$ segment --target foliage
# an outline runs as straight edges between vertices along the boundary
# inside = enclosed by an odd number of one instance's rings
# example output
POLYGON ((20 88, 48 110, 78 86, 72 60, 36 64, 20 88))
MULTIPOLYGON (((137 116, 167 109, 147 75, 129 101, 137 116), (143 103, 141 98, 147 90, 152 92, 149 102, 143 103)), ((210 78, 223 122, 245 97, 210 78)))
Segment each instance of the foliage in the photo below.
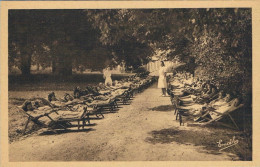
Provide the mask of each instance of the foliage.
POLYGON ((40 64, 42 67, 53 66, 53 72, 60 74, 64 72, 69 74, 72 70, 72 66, 77 66, 82 64, 82 62, 88 61, 89 56, 88 53, 92 50, 94 46, 97 46, 99 42, 96 38, 98 34, 90 25, 82 10, 11 10, 9 13, 9 59, 10 65, 17 65, 21 70, 25 65, 29 69, 28 74, 30 71, 31 64, 40 64), (77 57, 74 60, 73 57, 77 57))
POLYGON ((233 88, 245 92, 250 92, 252 87, 251 82, 252 56, 252 52, 251 9, 209 9, 207 10, 201 10, 197 11, 195 16, 200 16, 198 26, 203 27, 202 31, 195 31, 193 32, 195 39, 190 49, 193 57, 195 58, 195 63, 199 66, 201 66, 204 72, 203 75, 209 79, 220 80, 224 81, 225 85, 229 86, 227 89, 233 88))
POLYGON ((250 92, 252 87, 251 83, 252 77, 252 24, 251 9, 218 8, 202 9, 193 8, 195 9, 122 9, 82 10, 17 10, 9 12, 9 61, 10 65, 16 65, 23 69, 26 64, 41 64, 41 66, 52 66, 54 72, 57 67, 59 73, 63 73, 68 69, 65 73, 69 73, 72 68, 82 67, 96 69, 101 69, 108 65, 116 65, 124 62, 127 68, 131 68, 136 69, 140 66, 147 63, 157 50, 171 50, 165 55, 168 60, 178 59, 186 64, 184 69, 192 73, 199 70, 204 72, 201 76, 207 79, 214 80, 221 80, 228 85, 244 92, 250 92))

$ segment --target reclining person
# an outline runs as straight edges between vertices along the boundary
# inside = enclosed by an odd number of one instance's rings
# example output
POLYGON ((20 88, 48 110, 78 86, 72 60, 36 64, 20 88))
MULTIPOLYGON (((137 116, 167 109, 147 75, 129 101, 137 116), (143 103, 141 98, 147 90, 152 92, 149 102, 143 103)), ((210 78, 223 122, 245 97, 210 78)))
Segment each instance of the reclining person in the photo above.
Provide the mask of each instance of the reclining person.
POLYGON ((86 90, 81 90, 79 86, 78 86, 74 88, 73 95, 74 93, 74 98, 80 98, 81 96, 85 96, 90 94, 90 92, 89 91, 85 89, 86 90))
POLYGON ((217 106, 225 104, 227 100, 225 99, 228 98, 229 99, 230 98, 230 94, 225 95, 224 91, 222 90, 216 95, 218 95, 216 99, 212 100, 208 105, 211 107, 217 106))
MULTIPOLYGON (((79 87, 76 87, 74 90, 74 95, 75 99, 80 99, 80 100, 88 103, 89 104, 93 102, 95 100, 103 100, 103 101, 108 99, 107 95, 108 96, 111 94, 106 91, 102 93, 99 92, 102 92, 101 89, 93 87, 88 86, 87 85, 86 90, 82 91, 79 87)), ((99 87, 102 87, 102 85, 99 85, 99 87)))
MULTIPOLYGON (((206 112, 204 111, 209 111, 213 109, 215 110, 216 107, 222 105, 226 104, 226 100, 225 96, 224 91, 221 90, 217 95, 219 96, 214 100, 213 99, 210 103, 206 104, 203 105, 205 106, 201 107, 203 108, 192 112, 197 113, 193 115, 199 115, 201 116, 205 114, 206 112)), ((230 97, 229 95, 226 97, 230 97)))
POLYGON ((56 107, 60 108, 59 107, 63 108, 64 107, 68 107, 69 105, 73 105, 81 103, 83 103, 81 99, 74 98, 70 95, 67 93, 66 92, 63 99, 57 99, 55 94, 56 93, 52 92, 48 95, 48 99, 51 104, 55 107, 58 108, 56 107))
POLYGON ((107 90, 110 89, 106 86, 105 85, 105 84, 100 82, 98 86, 99 91, 102 90, 107 90))
POLYGON ((191 95, 200 95, 202 90, 200 81, 197 77, 196 81, 194 81, 189 85, 186 84, 185 88, 184 86, 184 91, 182 92, 186 92, 180 96, 185 96, 193 94, 191 95))
MULTIPOLYGON (((50 125, 54 120, 54 122, 60 119, 67 118, 73 118, 81 116, 83 111, 85 111, 84 106, 82 108, 83 110, 78 109, 77 107, 77 110, 70 111, 72 110, 63 110, 59 107, 60 108, 53 108, 48 105, 46 106, 45 104, 45 106, 38 100, 32 100, 34 101, 26 100, 22 106, 22 109, 28 113, 31 116, 38 120, 38 121, 47 125, 50 125)), ((51 93, 52 95, 53 97, 53 93, 51 93)), ((51 98, 54 99, 54 98, 55 97, 51 98)))
POLYGON ((41 117, 45 115, 47 113, 49 113, 54 110, 51 105, 48 101, 42 98, 33 98, 35 99, 27 100, 23 103, 23 104, 21 108, 26 112, 31 115, 37 118, 37 117, 41 117))
POLYGON ((204 94, 207 90, 206 89, 207 82, 199 79, 198 77, 196 80, 196 81, 193 82, 190 87, 187 87, 185 91, 190 94, 192 94, 196 96, 201 96, 204 91, 204 94))
POLYGON ((202 98, 209 100, 208 101, 212 100, 212 98, 216 98, 218 94, 216 93, 218 93, 217 90, 216 86, 212 85, 214 84, 209 84, 208 87, 208 92, 207 90, 206 94, 202 95, 202 98))
POLYGON ((102 94, 100 93, 99 93, 98 89, 96 87, 92 86, 87 86, 86 89, 88 92, 89 93, 93 95, 93 96, 97 96, 102 94))
POLYGON ((205 89, 204 88, 203 92, 199 98, 198 96, 196 100, 195 98, 195 102, 200 103, 210 103, 210 101, 217 97, 218 93, 217 95, 217 88, 212 84, 206 84, 205 89))
POLYGON ((209 114, 211 119, 214 119, 218 117, 219 115, 224 113, 232 109, 234 109, 238 107, 242 102, 242 100, 240 96, 238 95, 233 95, 230 93, 229 93, 223 98, 223 95, 220 94, 219 97, 219 99, 216 99, 215 103, 213 100, 210 106, 205 108, 206 111, 208 111, 204 113, 207 113, 202 116, 202 118, 208 114, 209 114), (221 95, 222 97, 220 97, 221 95))
POLYGON ((236 96, 236 97, 231 95, 230 98, 226 98, 226 101, 227 103, 223 105, 221 105, 217 107, 215 106, 217 112, 211 112, 209 113, 213 120, 214 119, 216 118, 220 115, 218 114, 224 113, 228 111, 233 109, 233 110, 237 108, 242 102, 242 98, 240 96, 236 96))
POLYGON ((111 90, 110 88, 106 87, 103 83, 99 83, 99 84, 96 88, 99 93, 105 95, 106 95, 110 94, 111 90))

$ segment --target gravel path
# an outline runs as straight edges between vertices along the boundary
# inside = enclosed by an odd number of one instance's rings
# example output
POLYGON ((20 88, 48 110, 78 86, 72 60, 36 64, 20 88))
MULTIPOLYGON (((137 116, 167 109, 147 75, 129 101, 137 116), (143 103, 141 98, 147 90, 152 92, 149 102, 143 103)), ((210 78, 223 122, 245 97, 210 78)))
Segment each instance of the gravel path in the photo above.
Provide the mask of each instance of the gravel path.
POLYGON ((83 131, 73 130, 57 134, 48 133, 44 130, 38 131, 37 133, 9 144, 9 157, 10 161, 109 161, 116 160, 125 161, 129 160, 134 161, 142 161, 153 160, 157 161, 206 160, 237 160, 237 156, 226 153, 213 153, 203 147, 203 144, 196 146, 190 142, 182 143, 174 141, 176 135, 178 138, 185 137, 192 132, 204 134, 208 131, 195 127, 179 126, 178 122, 174 120, 173 108, 172 108, 169 97, 160 97, 160 90, 156 88, 155 84, 143 92, 135 96, 130 105, 124 105, 119 109, 117 113, 113 113, 105 114, 105 118, 101 120, 95 120, 91 121, 94 125, 83 131))

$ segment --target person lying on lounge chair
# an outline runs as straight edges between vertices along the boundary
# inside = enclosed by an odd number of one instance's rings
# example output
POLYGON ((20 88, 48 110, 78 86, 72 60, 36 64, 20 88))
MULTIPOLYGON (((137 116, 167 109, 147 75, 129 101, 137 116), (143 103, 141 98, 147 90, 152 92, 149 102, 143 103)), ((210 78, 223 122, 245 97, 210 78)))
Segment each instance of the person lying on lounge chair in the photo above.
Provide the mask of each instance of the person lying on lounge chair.
POLYGON ((54 110, 51 106, 52 105, 48 105, 44 100, 44 102, 40 101, 43 99, 36 99, 32 100, 26 100, 23 104, 21 108, 26 112, 31 115, 35 117, 40 117, 47 113, 49 113, 54 110))
POLYGON ((101 94, 96 87, 92 86, 87 86, 86 89, 89 93, 94 95, 95 96, 101 95, 101 94))
MULTIPOLYGON (((193 115, 200 115, 200 116, 205 114, 206 113, 202 111, 204 110, 204 111, 208 110, 208 111, 213 109, 215 110, 214 108, 218 106, 223 105, 227 103, 226 100, 225 96, 224 91, 220 91, 217 95, 218 95, 216 99, 211 101, 210 103, 206 104, 204 104, 202 108, 193 112, 196 113, 193 115)), ((228 94, 227 98, 229 99, 230 96, 228 94)))
POLYGON ((207 93, 202 96, 202 98, 209 100, 210 100, 215 97, 215 98, 218 96, 217 92, 218 94, 216 86, 212 85, 214 84, 210 84, 208 85, 208 89, 207 93))
MULTIPOLYGON (((235 97, 228 93, 224 99, 216 100, 214 106, 214 103, 210 106, 203 108, 208 112, 203 112, 205 113, 202 117, 201 115, 202 119, 204 116, 209 115, 209 116, 206 116, 209 118, 210 115, 211 120, 219 116, 219 114, 222 114, 232 109, 234 109, 239 106, 242 102, 242 100, 240 96, 235 97), (216 105, 217 104, 219 105, 216 105)), ((197 118, 193 120, 195 121, 202 120, 197 118)))
POLYGON ((230 98, 230 94, 225 95, 224 91, 222 90, 217 94, 217 98, 211 101, 211 102, 207 105, 212 107, 222 105, 226 103, 226 100, 227 102, 230 98))
POLYGON ((207 84, 201 96, 197 97, 195 100, 195 102, 202 104, 205 103, 210 103, 210 101, 215 99, 218 95, 217 93, 217 89, 214 85, 210 84, 207 84))
POLYGON ((228 111, 236 108, 242 103, 242 99, 240 97, 236 97, 234 98, 228 102, 226 103, 228 104, 222 105, 218 107, 215 106, 216 110, 216 112, 211 112, 209 113, 212 119, 214 119, 218 117, 220 113, 221 114, 222 114, 228 111))
POLYGON ((100 82, 98 85, 99 92, 101 90, 107 90, 108 88, 109 87, 105 86, 105 84, 100 82))
POLYGON ((76 87, 75 87, 73 92, 74 96, 74 98, 80 98, 81 96, 92 95, 92 93, 87 89, 83 90, 78 86, 76 87))
POLYGON ((33 101, 27 100, 27 102, 26 100, 22 106, 22 109, 29 115, 36 119, 40 122, 45 124, 48 125, 54 121, 54 122, 61 119, 68 118, 79 118, 85 110, 84 105, 79 107, 77 105, 77 110, 62 110, 59 108, 53 108, 49 106, 39 106, 42 104, 35 103, 38 101, 33 101))
POLYGON ((82 99, 73 98, 72 96, 67 93, 66 92, 63 99, 57 99, 55 94, 56 93, 52 92, 48 95, 48 99, 51 104, 55 107, 68 107, 70 105, 78 104, 82 102, 82 99))

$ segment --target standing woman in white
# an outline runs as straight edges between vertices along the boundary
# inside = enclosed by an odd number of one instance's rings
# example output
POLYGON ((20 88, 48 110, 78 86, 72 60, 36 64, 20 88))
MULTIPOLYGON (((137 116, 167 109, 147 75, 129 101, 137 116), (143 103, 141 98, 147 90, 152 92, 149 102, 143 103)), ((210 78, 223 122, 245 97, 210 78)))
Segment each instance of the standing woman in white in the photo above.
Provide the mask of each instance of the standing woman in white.
POLYGON ((105 85, 108 86, 112 86, 112 82, 111 75, 110 67, 107 67, 104 72, 103 76, 105 80, 105 85))
POLYGON ((161 61, 161 66, 159 70, 159 75, 158 84, 158 88, 161 88, 162 90, 162 96, 166 96, 166 90, 167 86, 166 77, 166 69, 165 65, 163 61, 161 61))

